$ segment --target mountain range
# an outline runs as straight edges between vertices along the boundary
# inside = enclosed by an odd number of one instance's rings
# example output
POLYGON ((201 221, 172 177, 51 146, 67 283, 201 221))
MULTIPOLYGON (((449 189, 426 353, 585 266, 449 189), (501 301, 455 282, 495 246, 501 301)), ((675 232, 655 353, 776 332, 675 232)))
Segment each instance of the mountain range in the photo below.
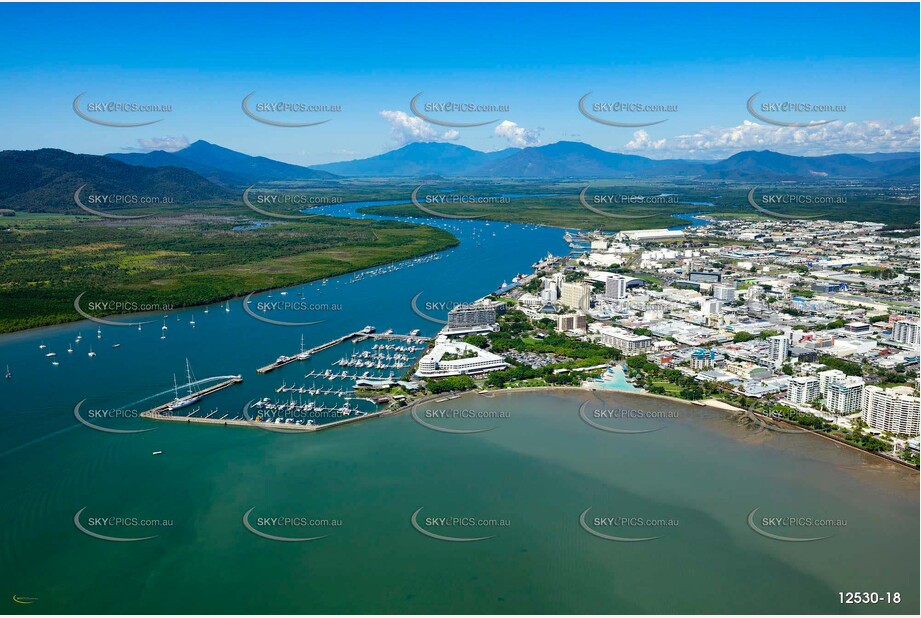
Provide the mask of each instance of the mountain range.
POLYGON ((144 153, 112 153, 105 156, 133 165, 158 168, 167 166, 188 169, 215 183, 227 186, 239 187, 263 182, 286 181, 323 180, 335 179, 334 175, 327 172, 277 161, 261 156, 251 156, 216 145, 203 140, 198 140, 185 148, 174 152, 160 150, 144 153))
POLYGON ((414 143, 384 154, 364 159, 313 166, 317 169, 354 177, 415 177, 424 175, 535 179, 596 178, 647 178, 671 176, 691 177, 708 180, 755 181, 850 178, 862 179, 881 178, 918 178, 918 153, 878 153, 867 155, 844 154, 814 157, 800 157, 768 151, 744 151, 720 161, 700 161, 680 159, 659 160, 635 155, 608 152, 581 142, 562 141, 548 145, 484 153, 461 146, 443 143, 414 143))
MULTIPOLYGON (((80 212, 74 201, 74 192, 85 184, 84 195, 130 196, 168 198, 179 204, 188 204, 207 200, 235 198, 237 194, 215 184, 192 171, 173 167, 150 168, 131 165, 103 156, 76 154, 56 149, 42 149, 31 151, 0 151, 0 208, 31 212, 80 212)), ((95 207, 102 211, 106 207, 95 207)))
POLYGON ((904 184, 919 184, 919 153, 838 154, 814 157, 793 156, 765 150, 741 152, 719 161, 701 161, 678 159, 656 160, 636 155, 611 153, 580 142, 560 142, 543 146, 486 153, 447 143, 413 143, 388 153, 364 159, 328 164, 310 168, 245 154, 200 140, 177 152, 120 153, 103 156, 75 154, 55 149, 0 152, 0 208, 44 212, 75 212, 74 191, 86 183, 88 193, 116 195, 170 196, 176 204, 218 199, 239 199, 241 187, 271 181, 338 183, 345 177, 442 178, 454 177, 524 179, 648 179, 678 177, 708 181, 761 183, 765 182, 852 179, 904 184))

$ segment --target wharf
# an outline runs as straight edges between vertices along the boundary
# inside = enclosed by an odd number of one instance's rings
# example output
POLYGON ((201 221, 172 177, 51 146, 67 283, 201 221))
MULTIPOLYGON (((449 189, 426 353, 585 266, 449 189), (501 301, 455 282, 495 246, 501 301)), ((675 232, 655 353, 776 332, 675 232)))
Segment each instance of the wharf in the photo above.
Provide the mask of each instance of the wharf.
MULTIPOLYGON (((172 417, 172 411, 168 410, 171 401, 144 412, 140 414, 141 417, 159 420, 186 420, 192 418, 191 416, 172 417)), ((203 397, 236 384, 242 383, 242 376, 238 375, 191 394, 187 397, 203 397)), ((196 418, 195 421, 206 420, 202 418, 196 418)))
POLYGON ((380 334, 357 331, 342 336, 310 349, 291 356, 283 356, 274 362, 270 364, 257 369, 257 373, 261 374, 265 374, 293 362, 297 361, 306 360, 316 353, 330 348, 350 340, 355 340, 356 343, 369 339, 380 340, 397 340, 426 342, 430 340, 428 337, 413 335, 404 335, 392 333, 382 333, 380 334))

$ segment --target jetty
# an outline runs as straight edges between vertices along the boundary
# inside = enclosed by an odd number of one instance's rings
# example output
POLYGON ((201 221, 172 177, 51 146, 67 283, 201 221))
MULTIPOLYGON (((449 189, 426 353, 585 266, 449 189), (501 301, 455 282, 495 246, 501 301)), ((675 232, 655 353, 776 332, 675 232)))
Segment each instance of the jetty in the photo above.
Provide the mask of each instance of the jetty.
POLYGON ((293 362, 307 360, 313 355, 324 350, 331 348, 348 341, 353 340, 357 343, 370 339, 377 340, 396 340, 426 342, 430 341, 430 338, 417 335, 406 335, 389 332, 381 333, 372 333, 357 331, 342 336, 307 350, 302 351, 290 356, 281 356, 275 362, 257 369, 257 373, 265 374, 293 362))
MULTIPOLYGON (((168 409, 172 402, 168 402, 141 413, 140 417, 161 420, 176 420, 180 419, 184 420, 194 418, 190 415, 198 411, 198 409, 193 410, 189 415, 184 415, 180 417, 172 417, 172 411, 168 409)), ((238 375, 193 393, 187 397, 196 397, 200 398, 242 382, 243 380, 242 376, 238 375)), ((195 417, 196 421, 207 420, 203 418, 195 417)))
POLYGON ((231 419, 227 419, 228 414, 221 418, 174 415, 168 410, 157 412, 150 411, 142 413, 141 416, 152 420, 178 422, 192 424, 231 426, 254 428, 261 428, 267 431, 272 431, 279 433, 315 432, 345 425, 370 418, 374 418, 386 415, 387 410, 366 413, 361 415, 353 416, 322 424, 307 425, 266 423, 236 416, 231 419))

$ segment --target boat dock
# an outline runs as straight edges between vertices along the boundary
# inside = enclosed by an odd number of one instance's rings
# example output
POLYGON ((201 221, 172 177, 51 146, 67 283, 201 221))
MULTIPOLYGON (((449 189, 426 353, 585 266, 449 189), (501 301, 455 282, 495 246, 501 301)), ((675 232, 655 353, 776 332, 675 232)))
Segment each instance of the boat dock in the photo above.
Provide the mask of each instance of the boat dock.
POLYGON ((252 428, 261 428, 278 433, 314 432, 341 426, 370 418, 384 416, 386 411, 372 412, 357 416, 348 417, 328 423, 311 425, 286 424, 278 425, 271 423, 264 423, 238 416, 227 420, 227 414, 220 418, 174 415, 167 410, 161 410, 158 414, 151 410, 140 415, 151 420, 168 421, 209 425, 234 426, 252 428))
POLYGON ((404 335, 387 332, 379 334, 356 331, 337 338, 305 351, 300 352, 291 356, 283 356, 270 364, 257 369, 257 373, 265 374, 292 362, 306 360, 316 353, 333 347, 350 340, 355 340, 356 343, 369 339, 394 340, 427 342, 431 338, 415 335, 404 335))
MULTIPOLYGON (((181 420, 192 419, 191 415, 179 417, 172 417, 169 407, 171 402, 168 402, 140 414, 141 417, 159 420, 181 420)), ((238 375, 191 394, 189 397, 203 397, 236 384, 242 383, 243 377, 238 375)), ((195 418, 194 420, 199 421, 206 420, 202 418, 195 418)), ((192 414, 196 413, 193 410, 192 414)))

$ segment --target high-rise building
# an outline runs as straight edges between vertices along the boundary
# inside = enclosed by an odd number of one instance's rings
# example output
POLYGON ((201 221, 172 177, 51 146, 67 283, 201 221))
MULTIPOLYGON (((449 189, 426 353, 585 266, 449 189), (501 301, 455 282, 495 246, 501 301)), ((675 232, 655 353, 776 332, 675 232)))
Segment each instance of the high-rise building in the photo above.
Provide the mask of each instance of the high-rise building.
POLYGON ((561 301, 563 305, 573 308, 585 310, 589 308, 590 304, 592 289, 591 284, 582 282, 563 282, 561 286, 561 301))
POLYGON ((895 341, 914 346, 919 345, 919 323, 909 320, 900 320, 893 325, 892 336, 895 341))
POLYGON ((541 297, 548 302, 556 302, 559 298, 559 288, 556 281, 550 278, 545 278, 543 291, 541 297))
POLYGON ((842 371, 833 369, 822 371, 817 374, 820 392, 823 396, 827 395, 830 385, 838 381, 845 379, 846 375, 842 371))
POLYGON ((714 298, 725 303, 731 303, 735 301, 736 291, 733 286, 724 284, 714 284, 712 288, 712 293, 714 298))
POLYGON ((700 302, 701 313, 705 315, 718 315, 722 310, 722 301, 715 299, 705 299, 700 302))
POLYGON ((627 278, 621 275, 615 274, 607 278, 605 285, 605 297, 611 299, 619 300, 626 297, 626 288, 627 278))
POLYGON ((869 385, 864 387, 862 399, 862 419, 872 428, 893 433, 914 436, 919 435, 919 411, 921 411, 921 398, 904 393, 893 392, 895 389, 885 390, 877 386, 869 385))
POLYGON ((581 329, 585 329, 587 325, 587 317, 583 314, 574 313, 570 314, 564 314, 556 316, 557 325, 556 326, 557 330, 562 331, 581 329))
POLYGON ((863 378, 855 376, 849 376, 842 380, 836 381, 829 385, 826 397, 826 406, 829 411, 838 414, 849 414, 861 409, 864 384, 863 378))
POLYGON ((767 338, 770 346, 769 351, 769 356, 772 366, 776 369, 780 368, 786 361, 789 346, 789 341, 787 335, 776 335, 767 338))
POLYGON ((449 311, 445 334, 458 334, 490 331, 494 330, 497 320, 496 316, 497 310, 495 303, 488 302, 458 305, 449 311))
POLYGON ((798 404, 807 404, 820 398, 819 381, 816 377, 810 376, 801 376, 792 378, 789 383, 787 399, 798 404))

